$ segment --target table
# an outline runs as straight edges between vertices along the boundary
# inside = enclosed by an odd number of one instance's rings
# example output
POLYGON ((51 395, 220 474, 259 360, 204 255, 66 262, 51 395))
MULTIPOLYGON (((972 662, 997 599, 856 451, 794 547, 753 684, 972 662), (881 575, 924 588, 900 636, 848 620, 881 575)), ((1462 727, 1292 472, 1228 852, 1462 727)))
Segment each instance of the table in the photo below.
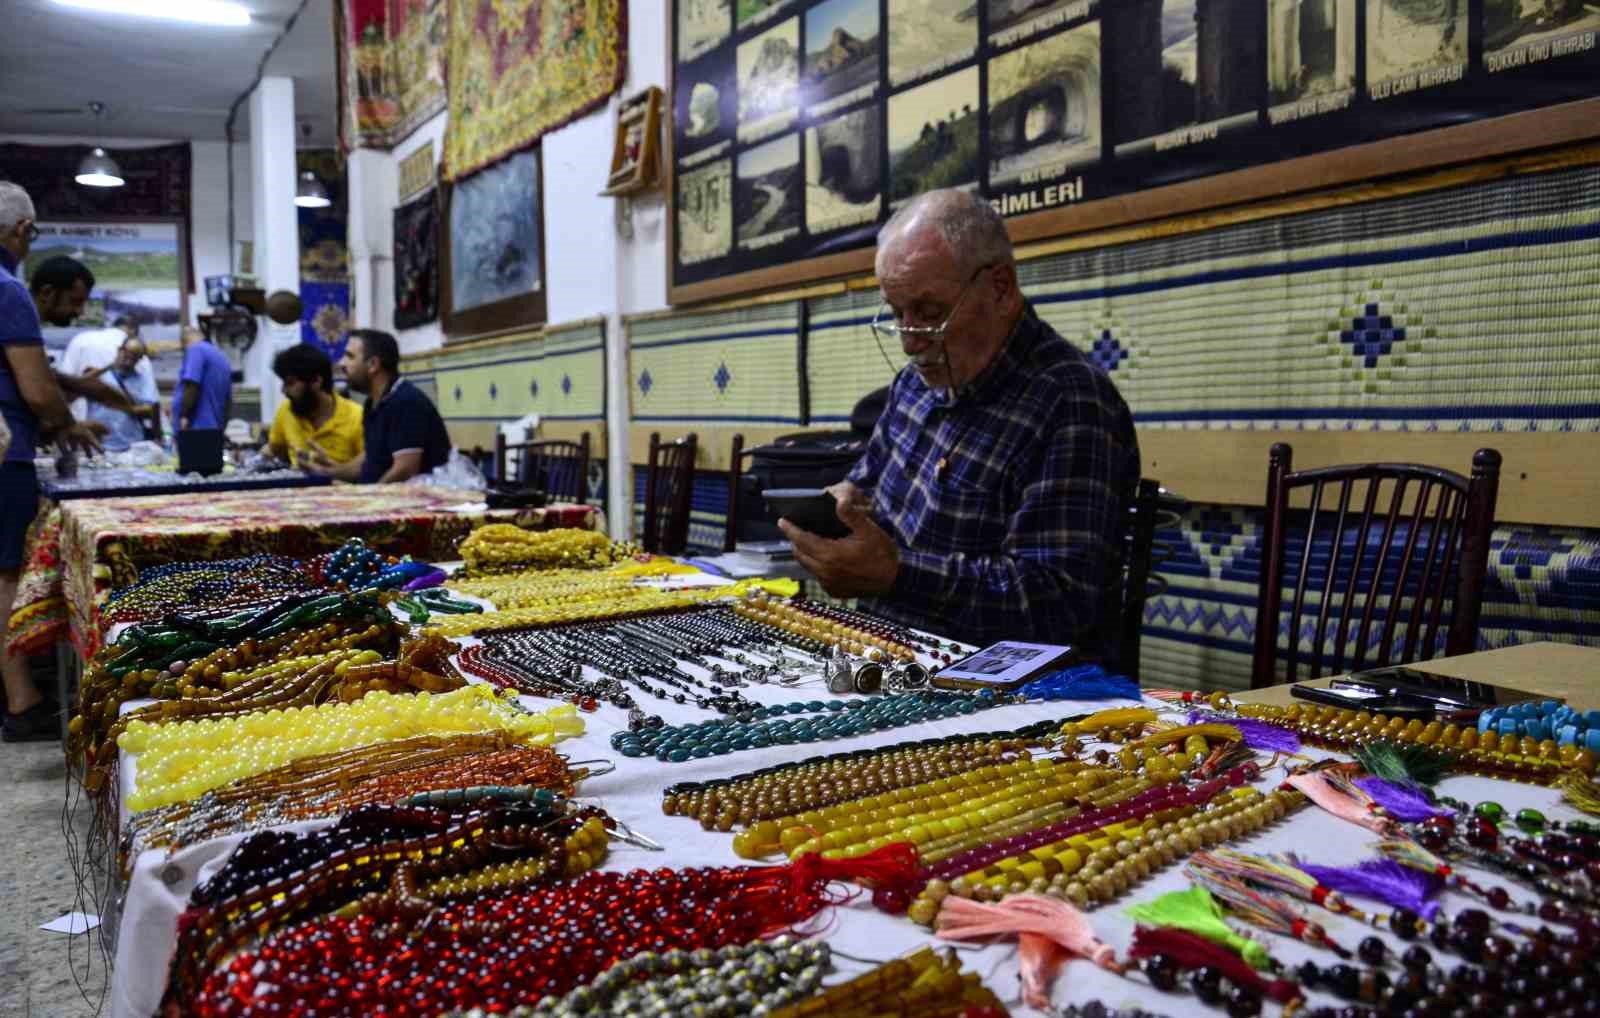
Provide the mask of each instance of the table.
MULTIPOLYGON (((1577 710, 1600 709, 1600 648, 1545 641, 1411 664, 1407 667, 1449 677, 1479 681, 1521 690, 1541 693, 1564 701, 1577 710)), ((1235 701, 1280 705, 1308 702, 1292 698, 1290 683, 1230 694, 1235 701)), ((1330 679, 1324 677, 1307 684, 1325 687, 1330 679)))
POLYGON ((42 496, 56 502, 87 498, 125 497, 134 494, 150 496, 191 492, 205 493, 313 487, 323 487, 332 483, 332 478, 291 469, 246 473, 229 471, 206 477, 191 477, 188 481, 180 480, 180 475, 170 471, 157 471, 135 468, 85 468, 72 479, 40 479, 39 489, 42 496))
POLYGON ((86 660, 101 643, 100 606, 107 590, 133 583, 141 569, 168 561, 201 561, 264 554, 305 557, 332 550, 350 538, 359 537, 384 554, 409 555, 430 561, 457 558, 456 543, 475 527, 488 522, 513 522, 528 528, 562 527, 604 528, 603 516, 591 506, 562 504, 527 510, 466 509, 473 495, 464 491, 406 484, 222 493, 198 499, 185 495, 86 500, 62 505, 59 560, 72 642, 86 660))
POLYGON ((61 502, 89 498, 128 497, 132 490, 143 496, 189 492, 216 492, 327 486, 331 479, 288 469, 252 474, 228 472, 186 484, 178 481, 175 472, 131 467, 82 468, 72 480, 41 476, 39 483, 41 506, 30 532, 8 634, 14 654, 43 654, 67 635, 69 626, 60 565, 61 502))
MULTIPOLYGON (((608 706, 584 716, 589 730, 559 747, 570 760, 615 759, 617 770, 584 782, 579 795, 597 799, 609 813, 667 846, 658 854, 614 842, 605 869, 738 865, 729 835, 706 832, 690 819, 660 813, 660 792, 667 784, 726 776, 803 758, 961 732, 991 732, 1132 702, 1019 704, 927 725, 802 746, 780 746, 676 764, 620 757, 609 748, 609 736, 626 725, 622 713, 608 706)), ((159 851, 145 852, 136 859, 120 929, 111 995, 111 1018, 145 1018, 160 1000, 176 920, 195 884, 217 870, 242 835, 186 847, 170 857, 159 851)), ((864 894, 814 919, 808 928, 823 935, 837 952, 881 963, 935 940, 922 926, 875 911, 864 894)), ((1287 820, 1232 845, 1253 853, 1297 852, 1320 864, 1349 865, 1370 857, 1373 836, 1308 805, 1287 820)), ((1109 1006, 1136 1007, 1171 1016, 1225 1014, 1200 1007, 1191 995, 1160 995, 1143 982, 1120 979, 1079 959, 1066 963, 1053 985, 1056 1005, 1098 999, 1109 1006)), ((1509 808, 1535 807, 1554 819, 1575 819, 1582 815, 1560 803, 1556 791, 1467 776, 1445 779, 1440 791, 1472 802, 1493 796, 1509 808)), ((1131 942, 1134 924, 1122 911, 1130 904, 1189 886, 1180 866, 1169 866, 1113 903, 1089 913, 1097 934, 1122 956, 1131 942)), ((963 963, 1009 1003, 1019 998, 1017 957, 1014 943, 962 949, 963 963)), ((1289 967, 1309 959, 1322 966, 1338 959, 1282 938, 1253 931, 1289 967)), ((1550 675, 1571 655, 1558 645, 1540 644, 1516 657, 1535 674, 1550 675)), ((1319 912, 1315 917, 1336 941, 1351 947, 1373 931, 1346 918, 1319 912)), ((1508 685, 1502 651, 1454 659, 1448 667, 1483 676, 1492 669, 1508 685)), ((828 696, 818 686, 793 690, 757 686, 744 691, 754 699, 769 703, 828 696)), ((652 703, 670 723, 704 719, 691 708, 652 703)), ((835 959, 835 981, 862 972, 869 966, 840 956, 835 959)), ((1477 904, 1451 891, 1442 898, 1447 912, 1477 904)), ((1328 993, 1313 992, 1310 1007, 1338 1004, 1328 993)), ((1042 1013, 1016 1002, 1012 1014, 1037 1017, 1042 1013)), ((1269 772, 1259 784, 1268 789, 1281 781, 1281 773, 1269 772)), ((1474 871, 1481 884, 1508 886, 1495 877, 1474 871)), ((1405 946, 1385 932, 1380 935, 1395 952, 1405 946)), ((523 699, 529 706, 548 707, 549 701, 523 699)), ((1600 661, 1600 651, 1587 651, 1586 659, 1600 661)), ((1149 701, 1151 706, 1173 710, 1173 705, 1149 701)), ((1276 1013, 1270 1001, 1262 1014, 1276 1013)))

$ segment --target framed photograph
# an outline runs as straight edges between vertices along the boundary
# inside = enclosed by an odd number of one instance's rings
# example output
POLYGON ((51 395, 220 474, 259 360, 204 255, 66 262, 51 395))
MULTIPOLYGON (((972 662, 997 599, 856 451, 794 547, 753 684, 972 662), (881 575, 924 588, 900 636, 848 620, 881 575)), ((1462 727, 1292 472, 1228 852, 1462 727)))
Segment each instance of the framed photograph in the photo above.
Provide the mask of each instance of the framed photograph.
POLYGON ((602 194, 612 196, 631 194, 654 188, 659 184, 661 175, 661 114, 663 95, 661 88, 652 86, 618 105, 612 157, 606 187, 602 194))
POLYGON ((1052 645, 1012 641, 1003 641, 991 645, 970 656, 940 670, 933 679, 936 685, 960 688, 1009 688, 1019 685, 1069 661, 1077 651, 1072 645, 1052 645))
POLYGON ((83 263, 95 277, 95 285, 81 314, 70 327, 43 326, 42 332, 48 357, 55 363, 62 355, 74 335, 111 326, 124 315, 136 319, 158 382, 175 383, 183 360, 179 332, 188 319, 189 286, 182 253, 185 249, 183 225, 177 220, 121 219, 113 220, 44 220, 36 224, 40 234, 21 268, 24 281, 36 265, 62 254, 83 263))
POLYGON ((541 161, 539 148, 522 151, 444 188, 440 272, 441 317, 447 339, 456 341, 544 323, 547 316, 544 264, 541 161))

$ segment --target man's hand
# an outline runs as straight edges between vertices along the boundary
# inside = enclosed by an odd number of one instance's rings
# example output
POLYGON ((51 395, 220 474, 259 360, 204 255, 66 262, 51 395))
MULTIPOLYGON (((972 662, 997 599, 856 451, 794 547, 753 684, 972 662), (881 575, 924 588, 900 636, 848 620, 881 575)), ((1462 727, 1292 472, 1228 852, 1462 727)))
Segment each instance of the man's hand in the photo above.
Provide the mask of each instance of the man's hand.
POLYGON ((75 422, 55 437, 56 442, 78 449, 87 454, 97 454, 103 452, 101 437, 108 433, 109 429, 105 424, 95 421, 75 422))
POLYGON ((835 539, 821 537, 783 519, 779 520, 779 527, 792 543, 796 558, 822 585, 832 597, 852 597, 882 595, 891 591, 899 570, 899 550, 891 537, 867 515, 862 493, 846 480, 827 489, 835 496, 837 517, 852 531, 847 537, 835 539))
POLYGON ((335 462, 320 445, 308 437, 307 442, 308 448, 297 452, 296 457, 299 464, 305 468, 330 468, 335 466, 335 462))
POLYGON ((109 363, 98 367, 85 367, 81 373, 82 377, 87 378, 95 378, 108 371, 114 366, 114 363, 109 363))

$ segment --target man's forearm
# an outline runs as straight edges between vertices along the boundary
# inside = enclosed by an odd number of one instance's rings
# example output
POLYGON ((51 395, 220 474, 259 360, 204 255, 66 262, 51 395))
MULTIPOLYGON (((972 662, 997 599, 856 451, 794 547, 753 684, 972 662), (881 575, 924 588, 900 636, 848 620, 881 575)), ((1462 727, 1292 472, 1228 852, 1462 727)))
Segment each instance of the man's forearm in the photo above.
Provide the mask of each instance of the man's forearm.
POLYGON ((131 415, 135 412, 135 404, 122 390, 90 375, 82 375, 74 376, 57 371, 55 377, 58 384, 63 391, 74 396, 79 396, 131 415))
POLYGON ((42 345, 30 346, 6 346, 0 354, 5 358, 23 401, 39 420, 39 429, 42 434, 49 435, 66 429, 74 423, 71 412, 46 358, 42 345))
POLYGON ((198 384, 191 381, 182 382, 181 415, 185 420, 192 420, 194 412, 198 405, 200 392, 198 384))

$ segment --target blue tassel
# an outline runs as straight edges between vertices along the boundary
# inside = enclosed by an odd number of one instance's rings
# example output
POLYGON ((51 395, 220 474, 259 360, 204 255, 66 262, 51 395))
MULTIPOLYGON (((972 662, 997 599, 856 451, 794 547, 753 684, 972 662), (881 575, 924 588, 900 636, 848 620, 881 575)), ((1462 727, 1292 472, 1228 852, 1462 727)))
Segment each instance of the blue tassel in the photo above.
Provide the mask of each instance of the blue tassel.
POLYGON ((1115 699, 1140 700, 1141 692, 1137 684, 1126 676, 1109 674, 1099 665, 1087 664, 1050 673, 1031 681, 1020 688, 1019 693, 1029 700, 1068 700, 1085 701, 1115 699))

